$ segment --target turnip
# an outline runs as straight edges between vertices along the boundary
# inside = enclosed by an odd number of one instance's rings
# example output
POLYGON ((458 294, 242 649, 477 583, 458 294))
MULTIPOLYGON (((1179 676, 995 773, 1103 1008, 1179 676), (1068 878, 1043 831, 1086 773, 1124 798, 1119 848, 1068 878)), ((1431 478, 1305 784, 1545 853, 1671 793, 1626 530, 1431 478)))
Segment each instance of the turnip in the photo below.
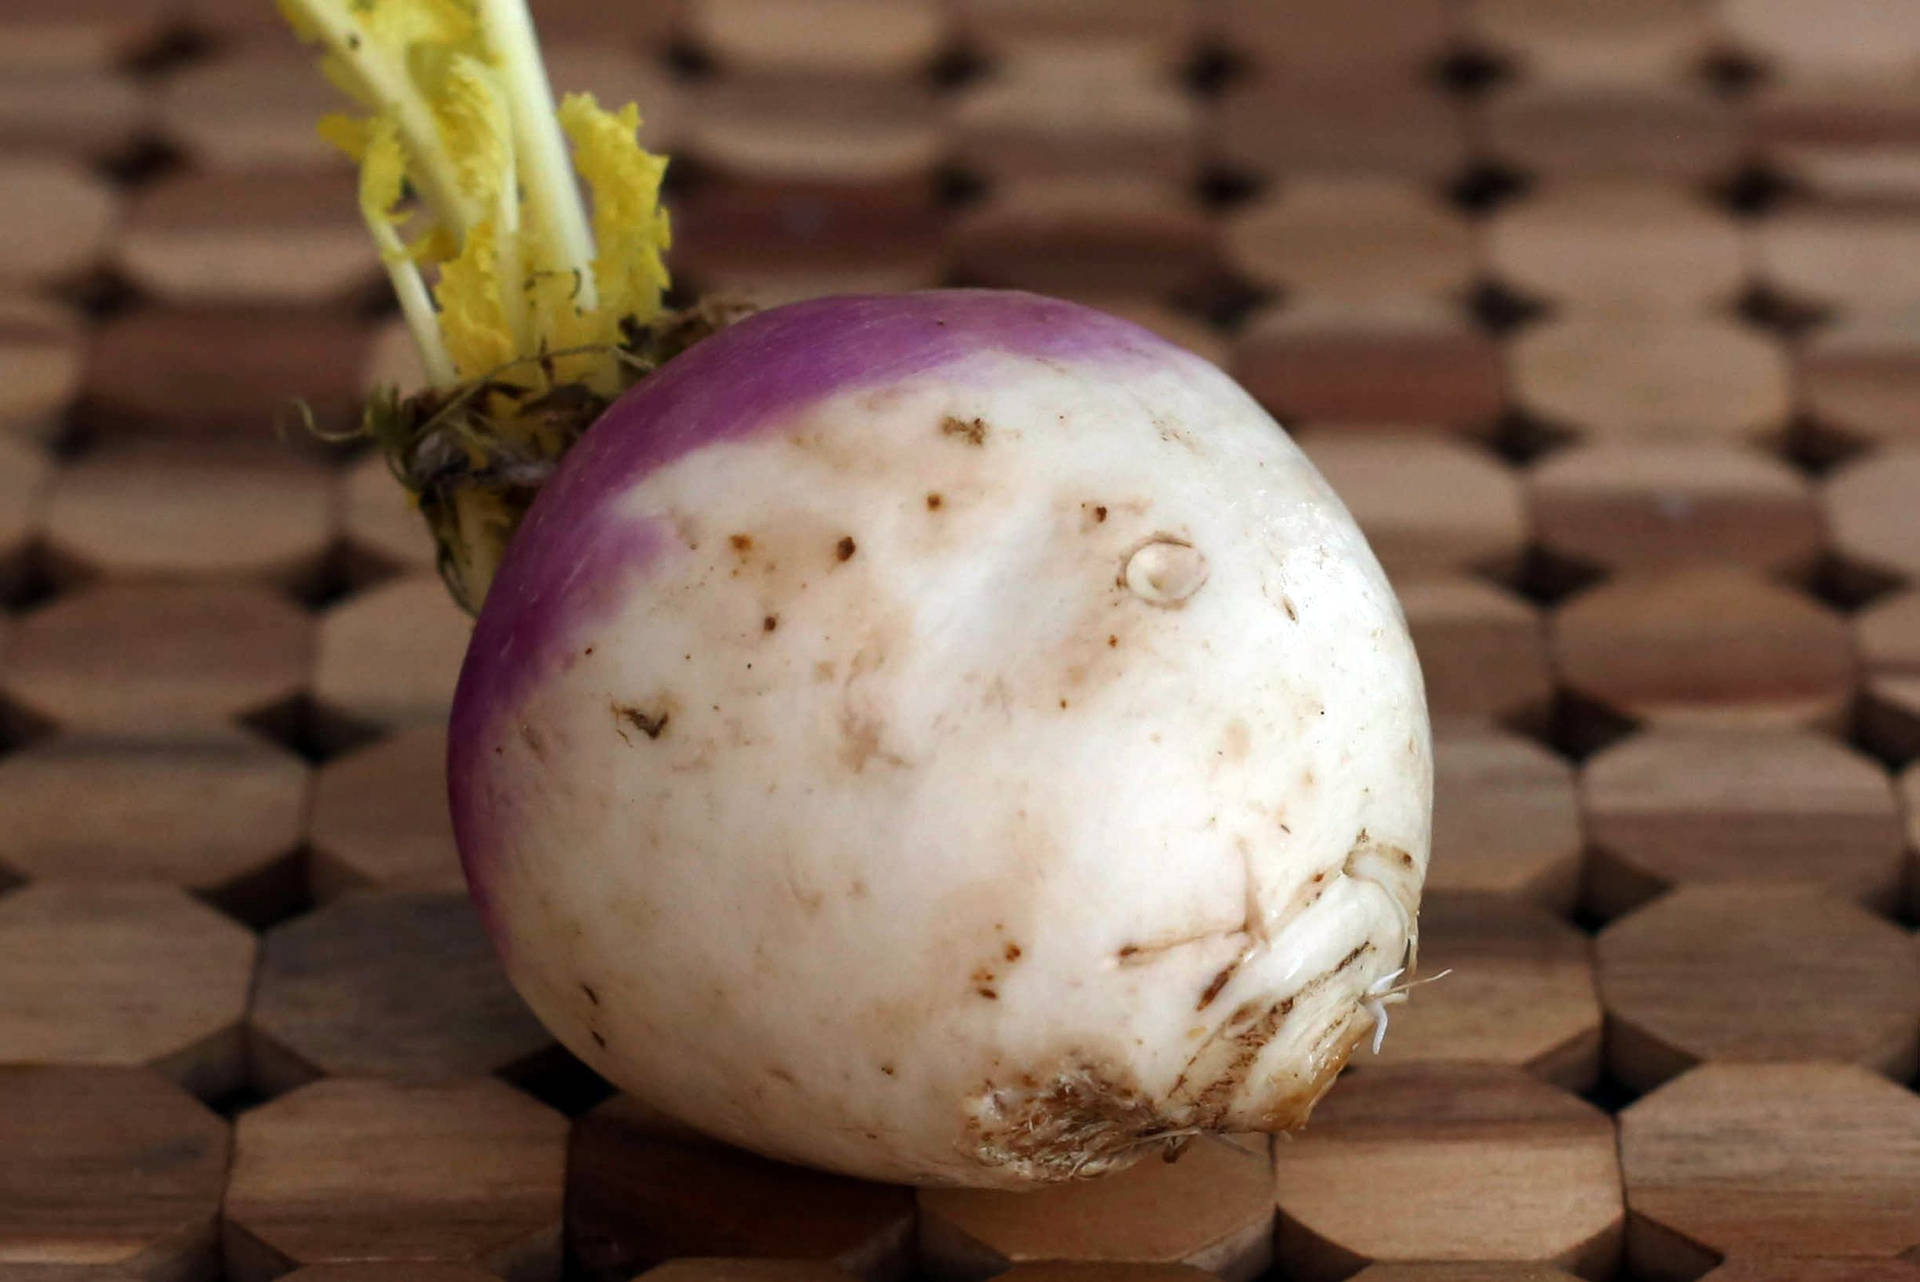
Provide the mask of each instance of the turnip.
MULTIPOLYGON (((468 883, 514 983, 556 1035, 606 1077, 687 1123, 762 1153, 874 1178, 1014 1187, 1111 1171, 1205 1133, 1295 1128, 1404 989, 1429 841, 1431 750, 1419 672, 1393 593, 1341 503, 1273 420, 1220 370, 1126 322, 1068 303, 1007 291, 945 291, 795 303, 726 325, 660 313, 655 165, 633 162, 632 121, 568 103, 576 146, 625 159, 593 169, 599 254, 586 271, 559 159, 519 0, 421 6, 435 21, 406 25, 391 67, 459 66, 459 75, 420 82, 419 143, 369 71, 354 82, 381 114, 353 136, 369 170, 404 162, 446 243, 408 251, 390 228, 399 183, 384 178, 366 202, 437 386, 412 402, 382 398, 367 422, 426 505, 455 592, 480 608, 451 718, 449 796, 468 883), (497 94, 486 183, 466 216, 433 195, 465 183, 458 137, 432 124, 447 85, 497 94), (515 295, 472 324, 478 287, 515 295), (505 251, 499 229, 517 217, 522 243, 505 251), (576 288, 542 290, 563 269, 576 288)), ((342 59, 391 40, 344 6, 302 19, 342 59)))

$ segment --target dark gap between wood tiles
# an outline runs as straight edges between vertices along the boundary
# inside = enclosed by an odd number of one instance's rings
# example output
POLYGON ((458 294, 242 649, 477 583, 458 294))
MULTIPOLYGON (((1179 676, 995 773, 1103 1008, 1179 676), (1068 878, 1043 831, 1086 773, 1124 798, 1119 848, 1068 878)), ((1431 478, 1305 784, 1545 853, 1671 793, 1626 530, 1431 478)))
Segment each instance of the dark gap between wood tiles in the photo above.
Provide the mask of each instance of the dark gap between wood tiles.
POLYGON ((221 886, 195 893, 195 897, 259 935, 279 924, 303 915, 314 907, 309 875, 310 853, 304 845, 276 857, 266 864, 221 886))
POLYGON ((989 61, 978 51, 969 47, 962 41, 955 39, 948 42, 929 60, 920 73, 923 79, 937 92, 952 93, 985 77, 990 67, 989 61))
POLYGON ((1920 708, 1904 707, 1887 701, 1869 686, 1857 694, 1849 717, 1849 729, 1845 742, 1877 761, 1892 774, 1902 773, 1920 759, 1920 708))
POLYGON ((1798 338, 1830 317, 1831 310, 1802 303, 1781 294, 1762 283, 1752 283, 1735 303, 1736 314, 1750 324, 1790 341, 1798 338))
POLYGON ((0 694, 0 756, 11 754, 52 736, 60 729, 57 724, 41 714, 23 706, 4 694, 0 694))
POLYGON ((1841 553, 1829 549, 1822 552, 1815 564, 1805 572, 1789 579, 1796 587, 1840 613, 1850 615, 1857 613, 1903 586, 1904 581, 1900 576, 1850 561, 1841 553))
POLYGON ((1458 208, 1470 215, 1482 217, 1503 206, 1524 196, 1533 187, 1533 179, 1522 171, 1496 162, 1483 160, 1472 164, 1445 187, 1447 198, 1458 208))
MULTIPOLYGON (((1531 735, 1538 742, 1572 763, 1581 764, 1602 750, 1629 737, 1640 728, 1639 723, 1604 704, 1572 690, 1560 687, 1555 693, 1542 721, 1543 733, 1531 735)), ((1513 727, 1526 732, 1522 723, 1513 727)))
POLYGON ((320 765, 383 738, 380 728, 320 706, 309 693, 303 692, 238 717, 238 724, 268 739, 311 765, 320 765))
POLYGON ((614 1086, 561 1045, 556 1043, 495 1074, 516 1088, 570 1118, 579 1117, 618 1093, 614 1086))
POLYGON ((1480 100, 1515 77, 1516 73, 1510 61, 1494 51, 1467 43, 1440 55, 1427 69, 1427 77, 1445 92, 1466 101, 1480 100))
POLYGON ((1570 427, 1536 416, 1516 407, 1509 407, 1495 420, 1489 438, 1496 454, 1508 463, 1524 468, 1578 441, 1581 435, 1570 427))
POLYGON ((1471 287, 1466 299, 1466 306, 1471 317, 1478 326, 1496 338, 1505 338, 1550 314, 1552 307, 1542 300, 1511 288, 1496 280, 1484 278, 1471 287))

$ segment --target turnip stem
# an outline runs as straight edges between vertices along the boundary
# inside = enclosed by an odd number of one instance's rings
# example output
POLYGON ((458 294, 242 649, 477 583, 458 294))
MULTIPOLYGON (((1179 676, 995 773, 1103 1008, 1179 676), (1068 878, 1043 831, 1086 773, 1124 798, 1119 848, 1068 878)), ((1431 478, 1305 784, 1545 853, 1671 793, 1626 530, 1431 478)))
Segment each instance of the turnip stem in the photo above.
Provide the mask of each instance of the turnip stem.
POLYGON ((566 145, 555 115, 554 100, 525 0, 479 0, 478 10, 486 42, 495 58, 505 85, 517 155, 530 213, 543 235, 538 242, 554 260, 531 264, 536 271, 575 275, 581 284, 574 305, 583 314, 598 306, 593 269, 594 245, 566 145))
POLYGON ((454 167, 444 147, 432 110, 406 72, 364 29, 346 6, 323 0, 285 0, 286 5, 309 23, 330 51, 362 78, 383 107, 390 110, 409 158, 408 176, 439 222, 458 239, 482 216, 453 179, 454 167))
POLYGON ((406 323, 418 349, 424 373, 430 385, 440 389, 451 388, 457 381, 457 372, 447 350, 435 308, 418 266, 390 224, 380 221, 369 224, 406 323))

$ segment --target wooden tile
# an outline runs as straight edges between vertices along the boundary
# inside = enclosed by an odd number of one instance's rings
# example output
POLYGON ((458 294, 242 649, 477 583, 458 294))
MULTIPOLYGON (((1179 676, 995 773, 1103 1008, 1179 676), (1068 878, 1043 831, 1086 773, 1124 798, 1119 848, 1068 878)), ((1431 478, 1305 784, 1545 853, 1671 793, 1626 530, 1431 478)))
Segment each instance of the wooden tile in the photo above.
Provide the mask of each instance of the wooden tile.
POLYGON ((370 291, 382 278, 377 251, 358 213, 355 178, 344 166, 314 171, 262 171, 174 175, 141 190, 131 203, 118 243, 117 260, 136 285, 171 303, 193 305, 339 304, 370 291))
POLYGON ((1624 575, 1572 600, 1553 619, 1554 652, 1564 681, 1573 688, 1627 716, 1678 726, 1778 727, 1839 724, 1851 696, 1854 662, 1845 621, 1810 598, 1732 566, 1702 566, 1624 575))
POLYGON ((1844 209, 1791 209, 1760 221, 1755 232, 1760 276, 1769 286, 1798 302, 1847 310, 1892 310, 1920 303, 1920 265, 1910 261, 1920 254, 1920 215, 1900 210, 1844 209))
POLYGON ((277 423, 299 432, 289 408, 297 398, 309 405, 320 423, 337 429, 357 420, 367 334, 361 322, 350 315, 307 308, 154 308, 138 309, 102 324, 91 340, 82 404, 89 423, 119 430, 131 426, 198 438, 219 434, 258 440, 277 423))
POLYGON ((1516 65, 1519 75, 1531 81, 1579 84, 1673 85, 1687 80, 1710 50, 1712 6, 1699 0, 1635 0, 1597 5, 1584 0, 1470 0, 1464 25, 1477 42, 1516 65))
POLYGON ((9 440, 0 435, 0 562, 10 561, 20 556, 27 545, 41 533, 45 519, 46 493, 53 468, 49 457, 35 444, 9 440))
POLYGON ((0 70, 11 76, 17 69, 43 70, 62 69, 111 70, 158 41, 177 14, 169 0, 11 0, 0 30, 0 70))
POLYGON ((1912 202, 1920 197, 1920 87, 1905 77, 1840 77, 1797 81, 1779 79, 1763 83, 1743 104, 1752 134, 1767 166, 1782 175, 1798 190, 1826 202, 1912 202))
POLYGON ((1821 552, 1824 532, 1813 490, 1802 474, 1772 456, 1742 445, 1712 443, 1600 443, 1565 449, 1545 459, 1526 473, 1531 523, 1542 545, 1571 559, 1605 567, 1633 569, 1715 561, 1742 564, 1763 571, 1798 570, 1811 566, 1821 552))
POLYGON ((947 218, 931 199, 911 204, 858 192, 763 191, 748 184, 730 183, 696 188, 675 204, 674 272, 678 282, 697 284, 703 291, 753 299, 764 305, 831 292, 868 292, 929 287, 940 282, 944 261, 943 232, 947 218))
POLYGON ((395 479, 384 456, 369 453, 339 477, 342 534, 357 553, 369 554, 380 562, 412 572, 432 573, 436 564, 436 547, 423 519, 402 485, 395 479))
POLYGON ((160 127, 197 169, 224 171, 270 170, 303 177, 314 172, 345 174, 349 162, 319 136, 315 124, 324 114, 342 109, 341 93, 315 72, 311 55, 277 43, 260 51, 244 48, 231 55, 190 63, 160 83, 157 106, 160 127))
POLYGON ((8 1061, 154 1068, 202 1097, 220 1094, 239 1086, 245 1070, 241 1029, 253 969, 255 940, 245 928, 173 887, 152 883, 47 881, 30 884, 0 900, 0 1044, 8 1061))
POLYGON ((1256 284, 1288 290, 1290 296, 1361 300, 1412 295, 1463 296, 1477 273, 1473 232, 1467 221, 1426 186, 1412 181, 1369 176, 1307 176, 1284 184, 1277 192, 1231 217, 1225 242, 1231 266, 1256 284))
POLYGON ((1589 760, 1580 778, 1589 839, 1598 853, 1588 887, 1596 909, 1606 915, 1621 912, 1669 885, 1763 880, 1820 883, 1838 894, 1882 910, 1893 906, 1900 878, 1903 848, 1900 820, 1888 778, 1877 762, 1823 735, 1726 731, 1647 732, 1606 749, 1589 760))
POLYGON ((221 1119, 175 1086, 150 1071, 122 1068, 0 1065, 0 1134, 7 1136, 7 1158, 0 1167, 0 1268, 19 1278, 166 1278, 184 1282, 211 1282, 220 1276, 216 1226, 228 1161, 228 1131, 221 1119))
POLYGON ((790 74, 848 78, 867 76, 908 78, 932 63, 946 35, 944 7, 936 0, 747 0, 686 0, 682 13, 683 35, 730 75, 745 77, 790 74))
POLYGON ((1726 319, 1586 313, 1566 315, 1526 329, 1507 348, 1515 397, 1523 409, 1541 418, 1606 437, 1673 440, 1762 437, 1782 432, 1792 411, 1790 368, 1784 348, 1773 337, 1726 319))
POLYGON ((1041 1261, 1015 1265, 997 1276, 1009 1282, 1206 1282, 1215 1275, 1189 1265, 1075 1261, 1041 1261))
POLYGON ((0 435, 44 439, 56 436, 80 388, 85 335, 77 319, 62 309, 32 298, 0 296, 0 435))
POLYGON ((687 117, 681 125, 683 151, 722 178, 760 185, 769 195, 785 189, 804 196, 827 190, 872 193, 873 198, 911 205, 925 200, 946 148, 932 92, 911 82, 713 81, 689 96, 687 117))
POLYGON ((1629 1107, 1619 1116, 1623 1168, 1631 1217, 1627 1252, 1630 1266, 1646 1278, 1696 1277, 1729 1249, 1756 1254, 1892 1256, 1912 1244, 1915 1225, 1913 1190, 1920 1181, 1920 1098, 1862 1067, 1828 1063, 1712 1064, 1696 1069, 1629 1107))
POLYGON ((1420 580, 1398 589, 1424 674, 1430 710, 1437 722, 1501 718, 1545 707, 1552 689, 1545 632, 1538 612, 1527 602, 1505 590, 1474 578, 1420 580))
POLYGON ((1633 1088, 1648 1090, 1703 1061, 1804 1060, 1809 1046, 1819 1046, 1819 1058, 1855 1062, 1902 1081, 1920 1067, 1920 943, 1893 924, 1821 889, 1740 882, 1683 887, 1606 928, 1595 942, 1599 979, 1609 1018, 1607 1061, 1613 1077, 1633 1088))
POLYGON ((1084 46, 1096 42, 1128 47, 1169 70, 1185 62, 1198 38, 1203 6, 1159 0, 951 0, 949 7, 957 36, 967 45, 988 58, 1003 58, 1011 51, 1049 43, 1084 46))
MULTIPOLYGON (((866 1282, 898 1282, 912 1264, 913 1192, 774 1162, 685 1132, 631 1099, 616 1096, 576 1121, 570 1148, 567 1229, 569 1250, 590 1282, 618 1282, 676 1257, 733 1257, 826 1263, 866 1282)), ((756 1277, 740 1282, 810 1282, 756 1277)))
POLYGON ((354 889, 459 890, 464 887, 446 799, 444 726, 420 725, 325 764, 315 775, 309 834, 312 890, 323 901, 354 889))
POLYGON ((431 1086, 343 1078, 310 1084, 240 1117, 223 1221, 228 1276, 236 1282, 266 1282, 296 1265, 329 1262, 401 1261, 472 1264, 519 1282, 550 1282, 560 1275, 560 1228, 567 1130, 566 1118, 492 1078, 431 1086))
POLYGON ((8 235, 0 239, 0 284, 34 286, 70 280, 99 265, 119 216, 119 197, 106 181, 70 160, 47 158, 0 158, 0 219, 8 228, 8 235))
POLYGON ((436 1264, 414 1261, 397 1262, 373 1262, 315 1265, 283 1275, 285 1282, 498 1282, 497 1275, 470 1266, 436 1264))
POLYGON ((1920 397, 1920 328, 1910 316, 1863 314, 1821 327, 1796 349, 1796 378, 1802 399, 1811 415, 1824 427, 1870 441, 1891 443, 1920 441, 1920 416, 1911 412, 1920 397))
POLYGON ((1700 1282, 1920 1282, 1920 1262, 1850 1258, 1815 1259, 1784 1256, 1735 1256, 1722 1266, 1705 1275, 1700 1282))
POLYGON ((1276 1250, 1287 1276, 1309 1282, 1341 1278, 1369 1262, 1499 1260, 1548 1263, 1589 1278, 1609 1278, 1618 1259, 1623 1219, 1612 1128, 1606 1116, 1591 1106, 1510 1067, 1435 1064, 1388 1067, 1356 1074, 1329 1094, 1304 1132, 1275 1149, 1280 1216, 1276 1250))
POLYGON ((643 6, 633 6, 610 11, 602 0, 531 0, 529 6, 543 43, 557 46, 614 42, 646 52, 663 53, 680 24, 680 14, 688 0, 663 0, 643 6))
POLYGON ((1863 665, 1869 673, 1882 674, 1920 675, 1920 590, 1910 590, 1894 594, 1853 616, 1856 642, 1863 665))
POLYGON ((368 725, 392 729, 444 723, 472 622, 453 602, 437 575, 421 574, 377 586, 334 605, 321 617, 313 688, 316 699, 330 711, 368 725))
POLYGON ((1219 162, 1257 176, 1382 175, 1438 182, 1457 176, 1466 167, 1468 152, 1465 125, 1452 100, 1415 81, 1274 75, 1251 79, 1233 87, 1218 103, 1212 129, 1219 162))
POLYGON ((1200 106, 1173 78, 1131 56, 1127 50, 1106 46, 1046 46, 1042 54, 1016 53, 984 79, 961 88, 951 111, 955 162, 971 172, 1000 180, 1064 174, 1119 174, 1170 182, 1190 180, 1198 170, 1200 106))
POLYGON ((120 154, 130 147, 146 122, 150 107, 145 89, 130 78, 97 68, 8 67, 0 79, 0 150, 9 155, 63 155, 100 160, 120 154))
POLYGON ((729 1257, 671 1259, 634 1277, 633 1282, 643 1278, 650 1282, 845 1282, 853 1275, 833 1264, 822 1261, 729 1257))
POLYGON ((1602 308, 1619 312, 1702 313, 1731 304, 1747 285, 1747 242, 1734 218, 1676 184, 1602 178, 1558 180, 1497 211, 1487 226, 1487 255, 1493 271, 1503 283, 1520 292, 1572 309, 1602 308))
POLYGON ((957 219, 949 237, 952 269, 969 282, 1066 294, 1123 290, 1168 296, 1203 286, 1218 273, 1220 261, 1216 223, 1179 187, 1126 177, 1068 177, 1011 181, 957 219))
POLYGON ((359 1076, 411 1081, 440 1081, 495 1072, 524 1062, 551 1045, 551 1039, 511 987, 467 897, 461 892, 355 893, 273 929, 265 937, 256 992, 249 1020, 256 1085, 273 1094, 321 1076, 359 1076))
POLYGON ((1534 902, 1563 914, 1571 912, 1579 887, 1582 838, 1573 767, 1541 746, 1506 731, 1477 727, 1443 727, 1435 735, 1435 793, 1432 858, 1426 883, 1430 893, 1485 893, 1534 902))
POLYGON ((1517 565, 1527 532, 1519 481, 1495 456, 1472 445, 1427 434, 1383 433, 1319 433, 1306 438, 1303 448, 1355 517, 1381 563, 1395 583, 1456 572, 1517 565))
POLYGON ((1597 1080, 1600 1066, 1602 1009, 1595 990, 1593 963, 1587 938, 1538 906, 1498 896, 1427 891, 1420 910, 1420 976, 1446 976, 1411 993, 1409 1002, 1391 1009, 1389 1029, 1378 1057, 1356 1056, 1358 1072, 1371 1073, 1377 1065, 1458 1062, 1489 1062, 1515 1066, 1566 1090, 1585 1090, 1597 1080))
POLYGON ((1220 42, 1256 64, 1299 74, 1322 74, 1382 83, 1417 79, 1445 54, 1459 33, 1457 7, 1446 0, 1399 0, 1388 22, 1366 8, 1329 0, 1218 0, 1213 4, 1215 33, 1220 42))
POLYGON ((1450 308, 1423 299, 1365 303, 1309 303, 1264 311, 1250 320, 1237 342, 1233 371, 1242 384, 1285 423, 1435 423, 1463 427, 1483 426, 1498 416, 1505 404, 1500 354, 1490 339, 1450 308))
POLYGON ((1907 844, 1909 853, 1907 873, 1907 900, 1906 911, 1910 919, 1920 919, 1920 762, 1908 768, 1900 777, 1898 787, 1905 819, 1907 844))
POLYGON ((12 697, 65 729, 148 739, 180 738, 287 699, 305 686, 312 652, 312 620, 290 601, 261 588, 220 584, 197 585, 123 582, 95 587, 55 601, 19 622, 0 682, 12 697))
POLYGON ((1831 475, 1821 488, 1822 503, 1835 549, 1841 556, 1868 570, 1912 580, 1920 577, 1920 520, 1915 519, 1920 499, 1920 447, 1907 447, 1870 455, 1848 465, 1831 475))
POLYGON ((1871 0, 1722 0, 1718 16, 1727 35, 1752 58, 1772 65, 1787 78, 1879 75, 1906 75, 1920 58, 1920 17, 1903 5, 1890 5, 1871 0))
POLYGON ((1376 1264, 1353 1275, 1352 1282, 1574 1282, 1574 1275, 1545 1265, 1490 1262, 1452 1263, 1376 1264))
POLYGON ((1920 675, 1897 675, 1869 677, 1864 687, 1859 719, 1862 736, 1879 750, 1903 761, 1920 755, 1920 675))
POLYGON ((1481 122, 1488 148, 1503 163, 1544 178, 1625 177, 1695 183, 1728 177, 1741 160, 1743 141, 1738 113, 1730 103, 1706 90, 1677 82, 1670 86, 1522 84, 1496 93, 1482 109, 1481 122))
POLYGON ((272 444, 231 446, 215 451, 204 445, 120 444, 85 456, 61 468, 47 504, 46 533, 53 556, 89 573, 117 577, 168 578, 206 575, 243 576, 286 582, 316 565, 334 533, 330 477, 324 467, 300 461, 272 444))
POLYGON ((238 907, 254 883, 299 848, 308 784, 308 767, 287 753, 239 731, 210 731, 203 736, 158 744, 60 735, 0 759, 0 830, 8 834, 0 860, 29 878, 105 882, 148 878, 166 881, 238 907))
POLYGON ((1010 1264, 1050 1260, 1194 1265, 1231 1282, 1247 1282, 1265 1272, 1272 1260, 1273 1207, 1266 1136, 1248 1136, 1232 1141, 1196 1139, 1173 1164, 1151 1157, 1116 1175, 1025 1192, 961 1189, 924 1189, 919 1192, 921 1253, 933 1278, 971 1281, 1001 1273, 1010 1264))

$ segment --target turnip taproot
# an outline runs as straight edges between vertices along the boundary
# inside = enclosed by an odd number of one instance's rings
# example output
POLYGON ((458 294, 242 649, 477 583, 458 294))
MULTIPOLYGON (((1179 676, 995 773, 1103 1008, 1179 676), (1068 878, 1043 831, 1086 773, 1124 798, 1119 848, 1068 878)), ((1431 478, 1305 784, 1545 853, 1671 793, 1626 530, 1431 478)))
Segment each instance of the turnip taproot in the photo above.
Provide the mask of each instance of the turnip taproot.
MULTIPOLYGON (((476 325, 468 256, 498 251, 500 220, 470 222, 431 299, 421 282, 411 307, 430 359, 454 311, 467 329, 426 397, 376 404, 367 422, 426 501, 455 591, 481 607, 453 709, 448 769, 453 818, 470 887, 514 981, 541 1018, 592 1067, 686 1122, 771 1155, 881 1179, 1014 1186, 1102 1173, 1209 1132, 1294 1128, 1403 989, 1428 846, 1432 763, 1419 671, 1392 592, 1343 506, 1278 426, 1220 370, 1126 322, 1071 304, 1007 291, 948 291, 797 303, 729 324, 678 324, 658 312, 657 234, 626 242, 646 270, 595 269, 600 303, 525 292, 476 325), (557 347, 568 326, 598 331, 601 341, 557 347)), ((493 49, 507 0, 446 0, 431 11, 470 62, 458 84, 500 89, 498 149, 511 158, 545 93, 524 93, 527 53, 493 49)), ((422 162, 391 105, 361 136, 367 166, 422 162)), ((598 232, 609 208, 653 208, 596 185, 598 232)), ((521 256, 544 262, 566 238, 536 236, 521 256)), ((401 252, 395 276, 409 291, 424 257, 401 252)), ((574 225, 528 201, 527 225, 574 225)))

